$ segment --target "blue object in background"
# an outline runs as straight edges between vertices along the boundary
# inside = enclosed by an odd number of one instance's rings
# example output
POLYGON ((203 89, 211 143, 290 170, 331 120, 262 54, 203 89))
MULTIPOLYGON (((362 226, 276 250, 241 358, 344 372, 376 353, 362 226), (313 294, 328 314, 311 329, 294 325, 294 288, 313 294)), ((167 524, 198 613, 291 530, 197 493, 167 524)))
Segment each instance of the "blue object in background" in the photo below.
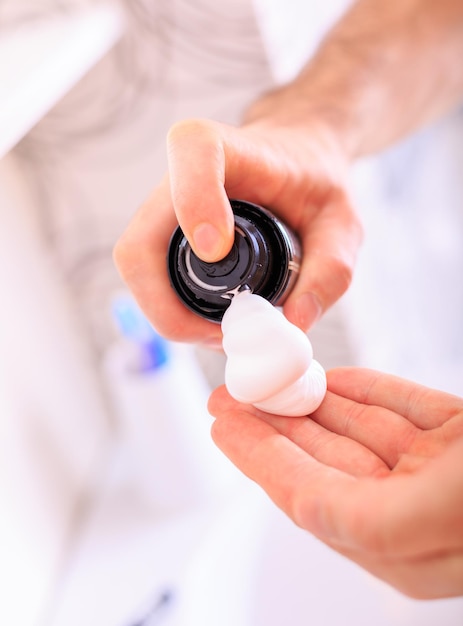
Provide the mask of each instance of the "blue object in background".
POLYGON ((149 372, 158 369, 168 362, 169 358, 169 343, 155 331, 132 297, 128 295, 121 295, 114 298, 112 302, 112 315, 121 334, 129 340, 138 349, 137 360, 133 367, 139 372, 149 372))

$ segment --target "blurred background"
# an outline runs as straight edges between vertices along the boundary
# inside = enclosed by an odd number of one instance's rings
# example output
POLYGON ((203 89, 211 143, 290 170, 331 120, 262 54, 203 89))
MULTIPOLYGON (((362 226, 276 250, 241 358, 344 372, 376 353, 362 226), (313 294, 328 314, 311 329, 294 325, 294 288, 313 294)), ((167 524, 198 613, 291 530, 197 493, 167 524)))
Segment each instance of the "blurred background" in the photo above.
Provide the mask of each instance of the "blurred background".
MULTIPOLYGON (((1 0, 0 5, 0 373, 0 622, 17 626, 218 626, 275 626, 283 624, 325 626, 462 626, 462 599, 414 602, 390 589, 292 525, 254 485, 239 475, 211 444, 206 401, 211 388, 222 381, 223 359, 219 355, 163 341, 147 326, 117 276, 111 257, 113 245, 133 213, 165 172, 165 134, 174 121, 195 115, 238 124, 244 107, 263 90, 292 77, 343 8, 346 1, 258 0, 1 0)), ((461 109, 377 158, 364 160, 353 171, 352 192, 365 225, 366 235, 353 287, 310 334, 318 360, 327 368, 347 364, 374 366, 463 396, 463 178, 463 114, 461 109)))

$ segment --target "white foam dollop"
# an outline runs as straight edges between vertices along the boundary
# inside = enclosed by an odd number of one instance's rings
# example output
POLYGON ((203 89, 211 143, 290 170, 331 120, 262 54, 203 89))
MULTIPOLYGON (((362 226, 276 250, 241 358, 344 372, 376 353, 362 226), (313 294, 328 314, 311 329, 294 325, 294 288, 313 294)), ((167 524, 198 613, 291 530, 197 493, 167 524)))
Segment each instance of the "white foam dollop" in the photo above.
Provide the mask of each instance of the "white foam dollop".
POLYGON ((225 383, 230 395, 238 401, 253 405, 266 412, 289 416, 302 416, 312 413, 321 404, 326 392, 326 377, 324 369, 313 357, 313 350, 309 339, 303 331, 288 321, 283 314, 262 297, 247 291, 243 291, 234 297, 222 320, 223 346, 227 359, 225 371, 225 383))

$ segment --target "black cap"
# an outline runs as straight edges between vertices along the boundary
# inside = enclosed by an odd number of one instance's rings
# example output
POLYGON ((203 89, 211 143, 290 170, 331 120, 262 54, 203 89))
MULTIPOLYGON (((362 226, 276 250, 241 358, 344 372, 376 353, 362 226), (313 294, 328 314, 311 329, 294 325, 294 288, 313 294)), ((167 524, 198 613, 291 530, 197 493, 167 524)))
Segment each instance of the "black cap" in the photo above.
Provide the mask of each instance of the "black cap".
POLYGON ((235 219, 235 238, 232 248, 225 258, 217 262, 209 263, 203 261, 195 255, 180 227, 175 230, 170 241, 168 255, 168 270, 171 284, 186 306, 198 314, 213 321, 220 322, 233 295, 243 289, 248 289, 275 304, 281 304, 292 285, 298 272, 300 255, 300 246, 294 234, 269 211, 255 204, 238 200, 230 200, 235 219))

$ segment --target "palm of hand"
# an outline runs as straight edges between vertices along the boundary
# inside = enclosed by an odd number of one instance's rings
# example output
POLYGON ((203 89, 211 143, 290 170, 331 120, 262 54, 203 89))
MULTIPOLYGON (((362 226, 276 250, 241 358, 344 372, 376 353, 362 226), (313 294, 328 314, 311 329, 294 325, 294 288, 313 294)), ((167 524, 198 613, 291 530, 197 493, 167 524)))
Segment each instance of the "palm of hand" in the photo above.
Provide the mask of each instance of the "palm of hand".
POLYGON ((350 368, 330 371, 327 395, 321 407, 309 418, 291 418, 266 415, 251 407, 234 402, 222 388, 211 397, 210 411, 218 417, 213 428, 214 440, 239 468, 261 485, 270 496, 297 524, 313 533, 330 546, 407 594, 417 597, 438 597, 463 594, 463 400, 393 377, 366 370, 350 368))

